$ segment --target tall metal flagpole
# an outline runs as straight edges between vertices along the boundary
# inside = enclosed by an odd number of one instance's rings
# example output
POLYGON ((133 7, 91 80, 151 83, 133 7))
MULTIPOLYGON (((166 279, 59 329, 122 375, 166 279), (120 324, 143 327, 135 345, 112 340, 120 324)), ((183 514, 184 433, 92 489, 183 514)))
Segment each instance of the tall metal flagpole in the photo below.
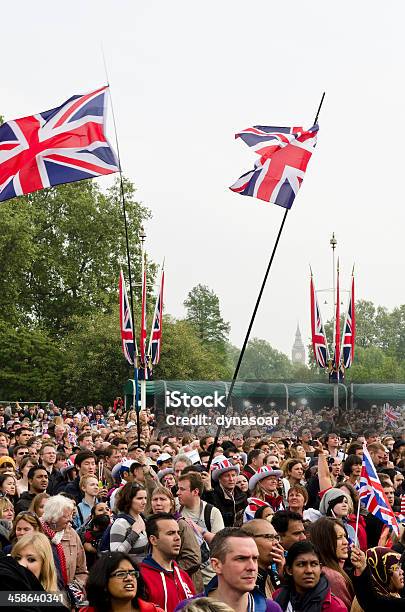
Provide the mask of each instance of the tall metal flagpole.
POLYGON ((136 410, 137 418, 137 442, 140 447, 140 427, 138 399, 139 394, 138 383, 138 369, 135 328, 134 305, 134 299, 129 244, 128 227, 124 185, 122 169, 120 155, 117 129, 112 96, 105 57, 103 48, 101 48, 106 78, 110 96, 112 116, 115 135, 116 149, 117 153, 120 181, 120 190, 126 242, 126 251, 128 272, 130 293, 130 305, 133 330, 134 352, 134 380, 135 384, 134 409, 136 410))
MULTIPOLYGON (((239 372, 243 358, 258 309, 274 258, 289 210, 288 207, 285 211, 271 255, 264 277, 256 302, 247 331, 234 373, 227 397, 225 406, 222 415, 226 415, 226 414, 231 403, 232 394, 239 372)), ((212 447, 207 467, 209 471, 214 456, 215 450, 218 444, 219 436, 222 426, 219 424, 212 447)), ((314 124, 316 124, 318 119, 325 95, 324 91, 315 117, 314 124)))

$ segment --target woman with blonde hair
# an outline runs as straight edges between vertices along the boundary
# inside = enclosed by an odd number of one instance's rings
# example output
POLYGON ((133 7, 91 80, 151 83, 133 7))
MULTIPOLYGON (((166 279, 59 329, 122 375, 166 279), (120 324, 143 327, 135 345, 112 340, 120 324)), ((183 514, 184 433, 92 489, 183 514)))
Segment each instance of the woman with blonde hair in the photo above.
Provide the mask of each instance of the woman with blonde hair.
POLYGON ((198 597, 190 600, 185 606, 181 608, 182 612, 234 612, 233 608, 232 608, 225 603, 220 601, 213 600, 208 597, 198 597))
POLYGON ((41 533, 29 533, 20 538, 13 547, 11 551, 11 556, 21 565, 22 565, 32 572, 40 582, 46 592, 57 592, 57 578, 54 560, 51 546, 47 537, 41 533))
POLYGON ((15 516, 9 538, 10 545, 3 548, 4 554, 9 554, 14 544, 25 535, 37 532, 42 533, 42 528, 40 520, 33 512, 27 511, 23 511, 15 516))
POLYGON ((14 507, 11 501, 6 497, 1 497, 0 500, 0 548, 4 549, 4 548, 8 546, 10 542, 9 539, 15 512, 14 511, 14 507))

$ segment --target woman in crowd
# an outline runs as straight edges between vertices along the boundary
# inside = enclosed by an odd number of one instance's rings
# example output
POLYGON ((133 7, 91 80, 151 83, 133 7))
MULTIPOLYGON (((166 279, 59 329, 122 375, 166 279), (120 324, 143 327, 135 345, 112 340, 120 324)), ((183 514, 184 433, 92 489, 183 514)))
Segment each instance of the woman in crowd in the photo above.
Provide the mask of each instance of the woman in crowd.
MULTIPOLYGON (((358 493, 352 484, 347 480, 340 483, 335 487, 346 494, 349 507, 349 512, 347 517, 341 517, 344 523, 353 530, 348 534, 353 538, 353 531, 355 533, 357 517, 358 504, 360 503, 358 493)), ((361 549, 365 551, 367 550, 367 537, 365 517, 367 515, 367 511, 361 508, 359 518, 357 539, 361 549)), ((352 544, 356 542, 351 539, 352 544)))
POLYGON ((16 484, 16 479, 14 476, 7 474, 2 474, 0 477, 0 495, 7 496, 14 505, 17 502, 18 498, 16 484))
POLYGON ((248 505, 244 513, 244 522, 253 518, 255 513, 260 506, 264 505, 270 505, 274 512, 284 509, 283 499, 278 490, 279 481, 282 476, 282 471, 277 469, 273 469, 268 466, 263 466, 249 479, 249 488, 251 497, 248 498, 248 505))
POLYGON ((346 528, 341 520, 327 517, 322 517, 312 524, 310 530, 310 537, 311 541, 318 551, 323 568, 322 569, 328 580, 330 586, 333 593, 342 600, 349 610, 351 606, 354 596, 353 586, 349 577, 344 569, 344 565, 347 561, 349 557, 349 543, 346 528))
POLYGON ((323 574, 319 555, 311 542, 303 541, 294 543, 289 550, 286 559, 285 573, 286 585, 273 594, 273 600, 279 604, 283 611, 299 610, 304 611, 347 612, 347 606, 333 593, 325 575, 323 574))
POLYGON ((361 473, 362 465, 362 457, 353 454, 348 456, 345 460, 343 464, 343 472, 346 478, 345 482, 349 482, 352 486, 356 486, 359 482, 361 473))
POLYGON ((42 526, 38 517, 33 513, 29 511, 22 511, 14 519, 12 529, 9 537, 10 545, 5 547, 3 550, 5 554, 8 554, 15 543, 25 535, 36 532, 42 532, 42 526))
POLYGON ((147 539, 143 514, 145 510, 147 501, 147 494, 145 488, 141 485, 135 482, 125 484, 117 495, 116 500, 117 517, 110 530, 110 548, 111 552, 123 552, 130 555, 134 561, 140 563, 147 554, 148 541, 147 539))
POLYGON ((16 484, 17 492, 19 496, 24 492, 28 491, 28 482, 27 475, 29 470, 36 464, 30 456, 27 456, 22 459, 20 464, 19 471, 20 478, 16 484))
POLYGON ((236 484, 242 492, 247 493, 249 489, 249 482, 247 478, 244 474, 240 473, 237 477, 236 482, 236 484))
POLYGON ((355 531, 348 521, 348 517, 350 512, 349 497, 345 492, 338 488, 330 488, 323 494, 320 505, 319 510, 322 516, 326 516, 339 519, 343 521, 346 531, 347 531, 350 543, 355 543, 355 531))
POLYGON ((86 587, 89 606, 80 609, 81 612, 164 612, 153 603, 147 602, 141 599, 143 592, 143 584, 138 570, 129 556, 119 552, 114 552, 100 558, 91 569, 86 587))
POLYGON ((24 566, 32 572, 40 582, 45 591, 50 592, 57 592, 57 578, 54 560, 51 547, 47 537, 43 534, 38 532, 27 533, 19 539, 14 545, 11 551, 11 555, 19 564, 24 566))
POLYGON ((81 526, 86 523, 90 516, 93 508, 97 502, 97 497, 100 491, 98 479, 93 475, 86 476, 83 476, 80 480, 79 486, 84 495, 83 498, 77 506, 77 512, 74 525, 75 529, 77 529, 81 526))
POLYGON ((30 511, 35 513, 39 518, 42 518, 46 501, 50 496, 48 493, 44 492, 36 495, 32 501, 30 506, 29 509, 30 511))
POLYGON ((12 522, 14 518, 14 507, 12 503, 8 497, 2 497, 0 500, 0 548, 3 549, 10 545, 10 535, 12 528, 12 522))
POLYGON ((73 501, 62 495, 56 495, 49 498, 45 503, 42 524, 43 530, 51 542, 57 570, 59 587, 65 591, 70 599, 73 594, 76 602, 84 598, 84 585, 88 575, 85 558, 85 553, 79 537, 71 525, 75 505, 73 501))
POLYGON ((303 520, 312 522, 318 519, 321 515, 319 511, 312 508, 304 509, 308 502, 308 493, 306 488, 299 484, 297 484, 290 487, 287 496, 287 501, 288 509, 297 513, 303 516, 303 520))
POLYGON ((285 461, 282 466, 283 473, 282 484, 283 492, 283 496, 284 500, 287 500, 288 491, 290 487, 296 484, 303 484, 303 480, 305 469, 303 462, 301 460, 292 458, 285 461))
POLYGON ((184 569, 191 576, 197 592, 203 591, 203 582, 200 570, 201 558, 201 552, 196 535, 191 527, 183 517, 175 514, 175 500, 171 492, 163 486, 157 486, 152 493, 151 500, 151 514, 162 513, 169 513, 174 515, 179 525, 179 532, 181 540, 181 546, 179 554, 176 560, 180 568, 184 569))
POLYGON ((401 567, 401 555, 388 548, 378 547, 369 549, 366 554, 357 547, 353 547, 351 553, 351 561, 355 569, 353 580, 356 596, 352 607, 353 612, 379 610, 386 612, 399 612, 405 609, 405 601, 400 595, 404 587, 404 573, 401 567))
POLYGON ((301 443, 297 442, 291 445, 290 450, 290 454, 291 458, 297 459, 302 462, 306 465, 306 452, 304 448, 301 443))

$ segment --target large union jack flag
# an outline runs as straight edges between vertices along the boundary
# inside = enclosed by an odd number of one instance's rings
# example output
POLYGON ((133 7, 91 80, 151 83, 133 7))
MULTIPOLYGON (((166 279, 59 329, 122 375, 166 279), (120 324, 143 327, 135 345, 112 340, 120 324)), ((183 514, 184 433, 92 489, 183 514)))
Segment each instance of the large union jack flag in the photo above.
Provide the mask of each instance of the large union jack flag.
POLYGON ((162 333, 163 301, 164 279, 164 269, 162 269, 161 281, 159 293, 156 300, 155 308, 149 345, 148 352, 152 365, 157 365, 160 359, 161 345, 162 333))
POLYGON ((342 348, 341 353, 342 357, 342 361, 344 368, 348 368, 352 365, 354 356, 355 340, 356 331, 355 310, 354 287, 354 276, 352 276, 352 282, 345 322, 344 333, 342 339, 342 348))
POLYGON ((316 145, 318 127, 317 123, 306 132, 300 127, 285 127, 255 126, 242 131, 236 134, 234 138, 240 138, 260 156, 259 160, 255 162, 254 169, 241 176, 229 189, 246 196, 252 196, 270 203, 274 203, 285 208, 291 208, 303 180, 307 166, 316 145))
POLYGON ((320 368, 325 368, 328 366, 329 356, 329 351, 319 306, 315 290, 313 279, 311 274, 310 288, 311 318, 312 343, 314 356, 317 363, 320 368))
POLYGON ((7 122, 0 126, 0 202, 52 186, 117 172, 119 168, 117 157, 107 141, 104 131, 105 123, 107 86, 85 95, 75 95, 58 107, 41 113, 7 122))
POLYGON ((120 325, 122 345, 123 352, 126 359, 130 365, 134 365, 136 352, 136 340, 134 340, 134 334, 131 313, 125 282, 122 270, 121 269, 119 280, 119 296, 120 318, 120 325))
POLYGON ((369 512, 371 513, 384 523, 392 527, 396 534, 399 535, 399 527, 394 513, 389 503, 376 472, 373 462, 365 444, 363 445, 363 457, 360 481, 359 497, 369 512))

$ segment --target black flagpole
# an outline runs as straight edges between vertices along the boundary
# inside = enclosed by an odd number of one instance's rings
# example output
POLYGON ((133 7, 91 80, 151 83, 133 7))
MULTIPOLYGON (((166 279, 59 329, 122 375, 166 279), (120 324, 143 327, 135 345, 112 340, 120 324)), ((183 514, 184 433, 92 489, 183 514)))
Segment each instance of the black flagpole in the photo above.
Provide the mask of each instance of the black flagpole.
POLYGON ((130 253, 129 246, 128 225, 127 218, 125 194, 122 169, 119 149, 117 129, 113 104, 111 91, 103 48, 102 49, 102 54, 106 78, 110 96, 111 104, 111 108, 114 128, 118 162, 120 181, 120 188, 124 225, 125 229, 126 247, 127 262, 129 282, 130 296, 130 305, 133 330, 134 352, 135 405, 134 407, 137 417, 137 443, 139 447, 141 443, 140 440, 141 433, 138 400, 138 386, 137 363, 134 308, 134 298, 132 278, 130 253))
MULTIPOLYGON (((276 240, 273 249, 264 277, 256 302, 246 334, 234 373, 227 397, 226 403, 222 415, 226 415, 232 398, 232 394, 239 372, 243 358, 254 322, 270 270, 273 262, 280 238, 282 233, 289 209, 287 208, 285 211, 276 240)), ((207 469, 209 471, 214 456, 215 450, 218 445, 219 436, 222 428, 219 424, 215 437, 210 454, 207 469)), ((318 119, 325 95, 324 91, 315 117, 314 124, 316 124, 318 119)))

